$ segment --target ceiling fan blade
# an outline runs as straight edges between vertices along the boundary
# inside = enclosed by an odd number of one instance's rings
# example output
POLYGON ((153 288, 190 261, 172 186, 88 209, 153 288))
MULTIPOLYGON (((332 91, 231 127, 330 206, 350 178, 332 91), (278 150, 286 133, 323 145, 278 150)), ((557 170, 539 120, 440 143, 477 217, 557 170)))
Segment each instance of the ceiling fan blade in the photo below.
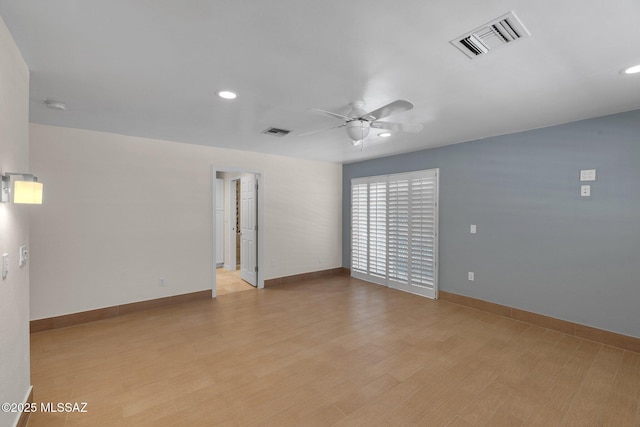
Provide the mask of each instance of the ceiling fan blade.
POLYGON ((328 131, 346 126, 346 124, 342 124, 337 126, 329 128, 320 129, 302 133, 297 135, 298 136, 307 136, 323 132, 328 131))
POLYGON ((397 100, 362 116, 368 120, 377 120, 399 113, 404 111, 411 110, 414 106, 411 102, 404 100, 397 100))
POLYGON ((375 121, 370 124, 372 128, 389 130, 394 131, 401 131, 402 129, 402 125, 398 123, 389 122, 381 121, 375 121))
POLYGON ((332 112, 315 108, 311 110, 313 111, 320 112, 342 120, 352 120, 352 118, 339 114, 332 112))
POLYGON ((384 129, 394 131, 400 131, 408 133, 418 133, 422 131, 425 125, 421 124, 406 124, 390 122, 382 121, 371 122, 371 128, 384 129))

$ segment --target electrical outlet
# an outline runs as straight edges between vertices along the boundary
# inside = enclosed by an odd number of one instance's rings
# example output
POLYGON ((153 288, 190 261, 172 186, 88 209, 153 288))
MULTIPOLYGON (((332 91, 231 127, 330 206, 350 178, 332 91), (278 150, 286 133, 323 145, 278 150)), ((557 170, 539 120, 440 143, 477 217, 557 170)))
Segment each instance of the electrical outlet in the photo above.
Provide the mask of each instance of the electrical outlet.
POLYGON ((468 279, 469 281, 473 281, 475 280, 475 276, 474 272, 468 272, 468 279))
POLYGON ((159 278, 159 286, 161 287, 165 287, 166 285, 166 279, 164 277, 160 277, 162 278, 159 278))
POLYGON ((472 234, 476 234, 477 232, 477 226, 475 224, 471 224, 470 227, 470 233, 472 234))
POLYGON ((591 192, 590 190, 591 186, 589 185, 582 185, 581 188, 581 194, 580 192, 581 197, 589 197, 591 196, 591 192))

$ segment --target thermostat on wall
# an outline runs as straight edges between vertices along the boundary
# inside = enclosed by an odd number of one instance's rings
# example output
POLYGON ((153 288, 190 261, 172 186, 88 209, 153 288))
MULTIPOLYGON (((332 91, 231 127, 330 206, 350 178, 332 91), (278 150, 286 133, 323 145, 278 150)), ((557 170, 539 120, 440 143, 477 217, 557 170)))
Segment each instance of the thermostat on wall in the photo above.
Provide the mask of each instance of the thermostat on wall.
POLYGON ((581 170, 580 173, 580 180, 581 182, 590 181, 595 181, 596 179, 596 170, 594 169, 591 169, 587 170, 581 170))

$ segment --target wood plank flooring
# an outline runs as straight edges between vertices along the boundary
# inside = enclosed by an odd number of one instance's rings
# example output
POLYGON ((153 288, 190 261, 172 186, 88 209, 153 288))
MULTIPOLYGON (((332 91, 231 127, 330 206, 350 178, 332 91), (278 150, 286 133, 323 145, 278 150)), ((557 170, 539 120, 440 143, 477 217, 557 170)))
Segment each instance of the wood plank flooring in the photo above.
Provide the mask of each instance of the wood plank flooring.
POLYGON ((28 426, 457 426, 640 426, 640 355, 447 302, 426 299, 346 277, 335 277, 259 290, 222 295, 214 300, 197 301, 31 335, 32 375, 35 402, 87 402, 87 413, 33 413, 28 426))
POLYGON ((223 268, 216 268, 216 291, 218 296, 241 291, 251 290, 255 290, 256 288, 241 279, 241 272, 239 269, 234 271, 223 268))

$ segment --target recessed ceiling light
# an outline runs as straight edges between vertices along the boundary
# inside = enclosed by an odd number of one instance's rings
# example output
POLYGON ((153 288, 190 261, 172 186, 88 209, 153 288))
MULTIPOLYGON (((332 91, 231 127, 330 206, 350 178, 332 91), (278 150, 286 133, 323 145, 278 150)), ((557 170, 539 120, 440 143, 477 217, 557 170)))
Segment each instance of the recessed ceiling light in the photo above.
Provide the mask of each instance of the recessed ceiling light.
POLYGON ((640 65, 635 65, 624 70, 623 73, 626 74, 633 74, 640 73, 640 65))
POLYGON ((384 138, 389 137, 392 135, 392 134, 388 132, 383 132, 385 133, 380 133, 379 136, 384 138))
POLYGON ((218 96, 224 99, 229 99, 229 100, 237 98, 237 93, 236 93, 232 91, 224 90, 218 92, 218 96))
POLYGON ((63 102, 51 100, 45 100, 44 103, 48 108, 59 110, 66 110, 66 104, 63 102))

